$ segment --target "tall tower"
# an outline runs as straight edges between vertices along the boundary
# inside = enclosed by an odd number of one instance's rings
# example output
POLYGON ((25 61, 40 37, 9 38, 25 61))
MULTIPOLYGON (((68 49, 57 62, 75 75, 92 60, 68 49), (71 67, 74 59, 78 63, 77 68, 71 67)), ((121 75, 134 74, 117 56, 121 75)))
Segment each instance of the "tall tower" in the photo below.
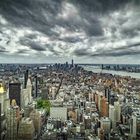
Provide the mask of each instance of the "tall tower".
POLYGON ((12 101, 14 98, 18 106, 20 106, 20 102, 21 104, 20 99, 21 85, 20 83, 9 83, 9 93, 10 105, 12 101))
POLYGON ((114 102, 115 112, 115 118, 116 122, 120 122, 121 111, 121 107, 119 102, 114 102))
POLYGON ((17 138, 17 109, 15 108, 8 108, 7 111, 7 118, 6 116, 7 124, 7 135, 6 136, 7 140, 16 140, 17 138))
POLYGON ((109 105, 109 118, 111 119, 112 123, 112 128, 115 129, 115 109, 113 105, 109 105))
POLYGON ((24 74, 24 88, 26 88, 27 84, 27 83, 29 72, 27 69, 26 72, 24 74))
POLYGON ((6 93, 2 84, 1 82, 0 85, 0 96, 1 110, 2 115, 4 112, 4 101, 6 98, 6 93))
POLYGON ((132 138, 137 138, 138 135, 139 137, 140 133, 140 114, 139 113, 135 113, 131 116, 133 117, 130 119, 130 133, 132 138))
POLYGON ((108 117, 108 112, 109 114, 108 110, 109 108, 108 104, 107 99, 103 96, 101 100, 101 109, 100 113, 101 111, 101 116, 103 117, 107 116, 105 117, 108 117))
POLYGON ((74 65, 74 60, 72 58, 72 68, 74 65))
POLYGON ((39 96, 38 95, 38 78, 36 74, 35 79, 35 97, 39 96))
POLYGON ((30 78, 28 78, 27 84, 27 88, 26 86, 28 94, 28 98, 29 102, 32 102, 32 84, 30 78))
POLYGON ((0 140, 1 140, 1 132, 2 134, 1 124, 2 120, 1 119, 1 102, 0 105, 0 140))

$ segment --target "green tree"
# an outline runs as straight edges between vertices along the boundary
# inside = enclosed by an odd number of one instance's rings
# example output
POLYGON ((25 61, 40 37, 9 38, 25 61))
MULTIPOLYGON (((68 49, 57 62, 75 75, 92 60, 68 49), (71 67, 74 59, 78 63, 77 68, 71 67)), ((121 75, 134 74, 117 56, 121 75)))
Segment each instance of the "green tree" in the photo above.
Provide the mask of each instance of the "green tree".
POLYGON ((50 113, 50 109, 51 105, 50 101, 48 100, 39 99, 37 102, 37 108, 41 109, 40 108, 46 109, 48 113, 50 113))

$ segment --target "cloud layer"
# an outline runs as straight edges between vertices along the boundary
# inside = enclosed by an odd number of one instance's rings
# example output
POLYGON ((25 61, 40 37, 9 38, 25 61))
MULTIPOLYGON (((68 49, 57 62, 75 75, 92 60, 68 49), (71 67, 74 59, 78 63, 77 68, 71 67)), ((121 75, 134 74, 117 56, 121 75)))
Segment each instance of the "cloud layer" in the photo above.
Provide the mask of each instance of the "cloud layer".
POLYGON ((69 60, 73 57, 77 62, 84 63, 86 62, 91 63, 139 63, 140 53, 140 4, 139 0, 81 0, 14 0, 1 0, 0 3, 0 62, 16 62, 14 61, 23 62, 61 62, 69 60))

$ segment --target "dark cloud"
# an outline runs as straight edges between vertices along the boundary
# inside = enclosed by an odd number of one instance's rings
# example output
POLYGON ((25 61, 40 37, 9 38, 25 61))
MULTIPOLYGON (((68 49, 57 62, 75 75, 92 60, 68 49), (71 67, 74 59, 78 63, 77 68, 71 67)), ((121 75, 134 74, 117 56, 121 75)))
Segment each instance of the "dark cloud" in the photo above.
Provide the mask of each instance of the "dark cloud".
POLYGON ((87 50, 89 49, 84 48, 82 49, 78 49, 73 52, 74 55, 79 56, 90 56, 92 54, 87 50))
POLYGON ((24 45, 28 47, 29 46, 31 50, 40 51, 46 51, 46 50, 45 46, 42 45, 37 42, 30 40, 26 38, 22 38, 20 41, 20 44, 24 45))
POLYGON ((56 56, 60 56, 59 55, 61 52, 55 50, 53 44, 52 45, 48 44, 46 44, 47 49, 54 55, 56 56))
POLYGON ((140 43, 134 43, 136 44, 132 44, 127 46, 121 46, 117 48, 109 49, 111 48, 105 49, 98 49, 94 52, 90 51, 88 48, 84 48, 83 50, 83 48, 74 50, 73 54, 77 56, 86 56, 93 57, 97 56, 101 57, 105 56, 103 57, 107 56, 105 57, 111 57, 109 56, 114 57, 127 56, 134 55, 138 55, 140 54, 140 43), (137 49, 138 47, 139 49, 137 49))
POLYGON ((112 52, 105 52, 97 54, 96 53, 91 55, 93 58, 93 56, 97 56, 104 57, 102 56, 106 57, 104 56, 111 57, 109 56, 113 57, 117 57, 126 56, 136 55, 140 55, 140 49, 139 51, 135 50, 131 50, 119 51, 115 51, 115 50, 112 52))
POLYGON ((58 39, 65 42, 73 43, 80 42, 82 42, 82 39, 81 39, 76 36, 74 37, 65 37, 61 39, 62 38, 58 39))
POLYGON ((16 53, 17 54, 24 54, 28 52, 28 50, 24 49, 19 49, 21 50, 17 50, 16 53))
POLYGON ((102 12, 102 13, 107 12, 111 10, 115 10, 121 7, 122 7, 129 2, 133 2, 137 4, 138 2, 139 4, 139 0, 72 0, 73 4, 74 3, 82 10, 92 11, 93 13, 93 11, 102 12))
POLYGON ((4 53, 8 52, 4 47, 0 46, 0 53, 4 53))
MULTIPOLYGON (((81 17, 81 19, 78 19, 75 14, 67 19, 58 18, 57 15, 57 14, 63 10, 62 3, 63 2, 65 1, 60 0, 40 0, 42 1, 36 0, 25 0, 27 1, 20 0, 22 1, 16 0, 3 0, 0 5, 0 13, 2 13, 6 19, 12 23, 14 24, 12 25, 18 27, 16 26, 22 27, 24 26, 29 27, 44 33, 50 36, 59 36, 59 34, 51 30, 53 28, 57 25, 67 28, 71 30, 80 29, 82 28, 89 36, 98 35, 102 35, 102 30, 100 26, 100 24, 98 20, 98 17, 94 17, 90 14, 94 14, 92 13, 85 13, 87 12, 81 14, 79 13, 81 17), (87 20, 87 22, 80 20, 84 18, 87 20)), ((83 3, 81 3, 80 6, 83 7, 83 3)))
POLYGON ((139 54, 140 45, 138 42, 140 35, 140 15, 139 10, 140 0, 0 0, 0 45, 5 47, 0 47, 0 52, 5 52, 11 50, 12 54, 14 52, 17 54, 29 54, 35 50, 35 52, 43 53, 46 52, 50 53, 54 56, 70 55, 91 57, 98 56, 106 56, 117 57, 124 56, 135 55, 139 54), (23 32, 27 28, 30 32, 23 32), (19 46, 22 45, 22 48, 19 46))

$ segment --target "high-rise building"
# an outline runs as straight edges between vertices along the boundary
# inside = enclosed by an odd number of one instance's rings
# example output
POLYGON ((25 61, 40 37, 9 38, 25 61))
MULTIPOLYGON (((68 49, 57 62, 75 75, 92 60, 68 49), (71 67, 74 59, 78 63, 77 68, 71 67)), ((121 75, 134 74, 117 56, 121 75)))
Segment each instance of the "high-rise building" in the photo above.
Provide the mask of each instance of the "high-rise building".
MULTIPOLYGON (((2 121, 1 116, 1 102, 0 104, 0 138, 1 136, 2 131, 1 126, 2 121)), ((1 140, 1 137, 0 139, 1 140)))
POLYGON ((35 132, 38 134, 40 134, 41 122, 41 117, 40 113, 36 110, 34 110, 30 113, 30 117, 32 121, 33 119, 34 129, 35 127, 35 132))
POLYGON ((1 110, 2 115, 4 112, 4 101, 6 98, 6 92, 2 83, 0 83, 0 96, 1 110))
POLYGON ((42 88, 41 94, 41 98, 44 99, 48 99, 49 91, 49 87, 48 86, 44 88, 42 88))
POLYGON ((20 121, 18 133, 18 139, 23 140, 34 140, 35 132, 34 123, 33 125, 33 120, 32 120, 29 118, 22 118, 22 120, 20 121))
POLYGON ((30 104, 32 101, 32 84, 30 78, 28 78, 27 83, 27 87, 26 87, 28 94, 28 98, 30 104))
POLYGON ((114 102, 115 114, 115 120, 116 122, 120 122, 121 111, 121 107, 119 102, 114 102))
POLYGON ((130 133, 132 138, 136 138, 140 136, 140 114, 136 113, 135 112, 132 116, 132 118, 130 120, 130 133))
POLYGON ((98 136, 100 140, 105 140, 104 137, 104 132, 103 128, 98 128, 98 136))
POLYGON ((107 133, 110 133, 111 127, 111 120, 107 117, 102 117, 101 120, 101 127, 107 135, 107 133))
POLYGON ((85 129, 91 129, 91 117, 89 116, 84 116, 84 119, 85 129))
POLYGON ((101 103, 101 108, 100 113, 102 117, 108 117, 108 112, 109 114, 108 110, 109 112, 109 105, 106 98, 104 96, 102 97, 100 103, 101 101, 100 105, 101 103))
POLYGON ((32 102, 32 84, 30 78, 28 78, 27 85, 25 89, 21 89, 21 107, 23 108, 28 105, 28 104, 32 102))
POLYGON ((100 112, 101 110, 101 102, 102 96, 103 98, 102 92, 98 94, 98 102, 97 106, 99 110, 100 112))
POLYGON ((24 89, 25 87, 26 89, 27 83, 29 72, 27 69, 24 74, 24 89))
POLYGON ((98 94, 96 92, 95 97, 95 101, 97 108, 98 106, 98 94))
POLYGON ((9 83, 9 94, 10 104, 12 100, 15 99, 18 106, 22 105, 21 104, 20 100, 21 102, 20 96, 21 88, 21 84, 19 83, 9 83))
POLYGON ((38 95, 38 78, 36 74, 35 79, 35 97, 39 96, 38 95))
POLYGON ((17 110, 14 108, 9 108, 7 111, 7 118, 6 116, 7 122, 7 137, 6 135, 7 139, 8 140, 16 140, 17 138, 17 110))
POLYGON ((110 99, 111 89, 108 87, 106 87, 105 90, 105 96, 107 99, 109 103, 110 99))
POLYGON ((112 128, 115 129, 115 109, 113 105, 109 105, 109 117, 111 120, 112 124, 112 128))
POLYGON ((74 60, 72 58, 72 68, 74 65, 74 60))

